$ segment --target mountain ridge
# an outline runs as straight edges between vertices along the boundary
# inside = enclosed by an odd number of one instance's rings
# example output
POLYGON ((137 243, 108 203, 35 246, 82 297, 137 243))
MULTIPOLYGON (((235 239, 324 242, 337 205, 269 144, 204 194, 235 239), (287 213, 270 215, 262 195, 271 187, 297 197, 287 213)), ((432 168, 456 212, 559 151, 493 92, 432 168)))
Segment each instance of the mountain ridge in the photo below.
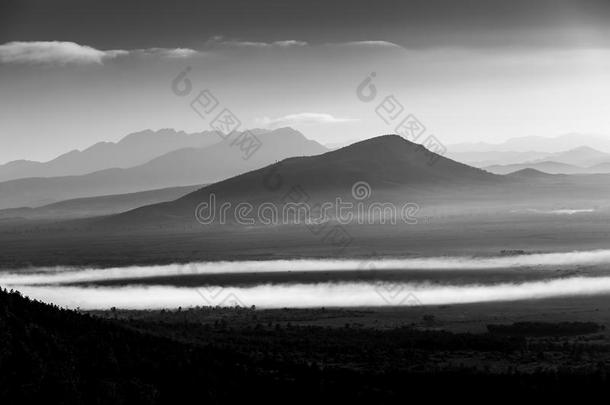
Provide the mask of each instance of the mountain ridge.
POLYGON ((116 142, 101 141, 81 150, 75 149, 69 151, 47 161, 16 160, 0 165, 0 181, 5 181, 33 177, 55 177, 86 174, 101 170, 113 168, 128 168, 142 164, 156 157, 177 149, 188 147, 206 147, 222 140, 215 131, 206 131, 189 134, 183 131, 178 131, 168 128, 155 131, 149 129, 128 134, 116 142))
POLYGON ((497 143, 477 142, 466 142, 447 145, 447 148, 454 153, 473 152, 520 152, 543 151, 547 153, 555 153, 577 148, 584 145, 605 152, 610 153, 610 140, 602 136, 585 134, 572 133, 568 133, 553 137, 533 136, 526 136, 510 138, 502 142, 497 143))
POLYGON ((0 183, 0 209, 26 206, 37 207, 69 199, 128 193, 172 187, 211 183, 262 167, 290 156, 322 154, 328 150, 316 142, 305 138, 303 134, 290 128, 280 128, 257 136, 262 143, 261 148, 248 159, 244 158, 243 153, 236 144, 232 145, 232 141, 223 141, 201 148, 184 148, 168 152, 141 165, 125 169, 117 168, 106 169, 84 175, 18 179, 0 183))

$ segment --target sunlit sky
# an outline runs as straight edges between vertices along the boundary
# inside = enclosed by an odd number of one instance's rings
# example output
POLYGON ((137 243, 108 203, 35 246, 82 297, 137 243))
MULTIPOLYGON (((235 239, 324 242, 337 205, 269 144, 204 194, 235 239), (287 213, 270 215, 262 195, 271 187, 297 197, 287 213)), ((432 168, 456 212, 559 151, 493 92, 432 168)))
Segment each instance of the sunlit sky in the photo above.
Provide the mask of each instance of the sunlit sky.
POLYGON ((188 104, 201 90, 209 89, 224 107, 231 109, 245 127, 292 126, 324 144, 343 143, 393 132, 396 124, 386 124, 374 110, 386 96, 394 96, 404 107, 404 114, 412 113, 445 144, 469 141, 498 142, 512 137, 530 135, 553 136, 569 132, 610 134, 610 1, 501 1, 339 1, 331 3, 286 1, 134 2, 45 1, 3 1, 0 19, 0 163, 17 159, 47 160, 74 148, 81 149, 99 141, 116 141, 130 132, 169 127, 190 132, 208 129, 209 121, 195 114, 188 104), (192 94, 181 98, 172 92, 171 81, 189 65, 192 94), (377 97, 366 103, 356 96, 357 86, 373 71, 377 97))

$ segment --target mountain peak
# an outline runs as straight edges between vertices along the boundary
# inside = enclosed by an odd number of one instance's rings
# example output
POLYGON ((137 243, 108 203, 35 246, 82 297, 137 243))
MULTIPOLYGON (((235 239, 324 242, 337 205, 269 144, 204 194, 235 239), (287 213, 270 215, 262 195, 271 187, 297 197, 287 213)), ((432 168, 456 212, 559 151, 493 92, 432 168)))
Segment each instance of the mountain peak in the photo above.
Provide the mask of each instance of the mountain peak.
POLYGON ((571 151, 576 152, 594 152, 601 153, 601 152, 589 146, 584 145, 582 146, 571 149, 571 151))
POLYGON ((517 178, 535 178, 550 177, 555 176, 557 175, 547 173, 536 169, 530 168, 526 168, 524 169, 518 170, 511 173, 507 174, 507 176, 517 178))
POLYGON ((129 134, 120 139, 117 143, 119 144, 133 142, 138 142, 148 140, 154 136, 161 137, 166 136, 170 137, 183 136, 187 134, 183 131, 177 131, 171 128, 161 128, 163 129, 156 130, 148 129, 135 132, 129 134))
POLYGON ((401 143, 413 144, 413 143, 400 136, 396 134, 385 134, 374 137, 352 144, 352 145, 363 144, 382 144, 391 142, 396 143, 400 142, 401 143))
POLYGON ((290 137, 296 139, 307 139, 301 132, 291 127, 281 127, 265 132, 259 135, 266 136, 277 136, 290 137))
POLYGON ((557 155, 581 154, 596 155, 605 155, 607 154, 603 152, 591 147, 586 145, 582 145, 559 153, 557 155))
POLYGON ((401 148, 410 147, 421 147, 421 146, 405 139, 405 138, 395 134, 386 134, 360 141, 344 147, 338 150, 347 149, 371 148, 376 149, 391 149, 397 147, 401 148))
POLYGON ((332 152, 337 157, 348 154, 352 158, 361 158, 365 160, 376 160, 380 162, 393 159, 400 160, 408 160, 411 165, 430 165, 433 160, 449 160, 438 155, 433 159, 434 154, 419 144, 414 143, 396 134, 386 134, 358 142, 332 152))

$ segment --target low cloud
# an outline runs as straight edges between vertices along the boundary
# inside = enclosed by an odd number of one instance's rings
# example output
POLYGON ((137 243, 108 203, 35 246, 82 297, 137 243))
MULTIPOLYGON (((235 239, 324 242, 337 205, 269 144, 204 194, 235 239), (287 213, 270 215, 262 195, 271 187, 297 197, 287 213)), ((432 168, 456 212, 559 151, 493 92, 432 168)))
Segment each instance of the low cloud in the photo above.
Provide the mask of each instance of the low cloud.
POLYGON ((228 40, 221 36, 215 36, 206 42, 206 47, 213 48, 225 47, 248 48, 278 48, 301 47, 309 45, 306 41, 292 40, 287 40, 268 42, 234 40, 228 40))
POLYGON ((414 270, 419 271, 442 270, 481 270, 519 268, 534 268, 538 270, 547 270, 551 276, 560 268, 570 268, 576 266, 597 266, 610 264, 610 249, 601 250, 554 253, 527 254, 511 256, 474 257, 470 256, 446 256, 411 258, 377 259, 358 260, 352 259, 324 259, 225 261, 151 266, 133 266, 102 269, 85 269, 70 267, 37 268, 31 269, 23 268, 16 271, 0 271, 0 285, 6 286, 21 285, 54 284, 111 280, 147 278, 151 277, 206 274, 256 273, 299 272, 318 272, 351 271, 362 268, 363 264, 370 270, 414 270))
POLYGON ((331 43, 327 45, 339 45, 343 46, 362 47, 371 47, 392 48, 396 48, 405 49, 402 47, 392 42, 385 41, 379 40, 371 40, 367 41, 354 41, 338 43, 331 43))
POLYGON ((108 309, 112 307, 131 309, 153 309, 204 306, 249 306, 254 305, 258 308, 366 307, 412 305, 443 305, 528 300, 561 297, 578 297, 610 294, 610 277, 571 277, 559 279, 518 283, 501 283, 489 285, 472 284, 462 285, 419 283, 397 283, 389 285, 376 282, 351 282, 304 284, 299 283, 275 284, 263 284, 250 287, 230 287, 209 285, 195 288, 168 286, 149 286, 133 285, 122 287, 91 287, 48 285, 25 285, 12 287, 28 297, 64 307, 87 309, 108 309))
POLYGON ((49 41, 38 41, 34 42, 10 42, 0 46, 0 62, 5 63, 28 64, 102 64, 104 59, 113 58, 120 55, 123 51, 102 51, 89 46, 81 45, 71 42, 49 41))
POLYGON ((268 42, 239 40, 235 39, 227 39, 221 36, 216 36, 209 39, 204 46, 208 48, 289 48, 310 46, 314 47, 318 46, 325 47, 357 47, 380 48, 395 48, 404 49, 400 46, 391 42, 380 40, 353 41, 328 43, 315 45, 302 40, 285 40, 268 42))
POLYGON ((168 58, 185 58, 194 56, 201 53, 195 50, 186 48, 151 48, 128 50, 100 50, 86 45, 82 45, 72 42, 50 41, 34 41, 30 42, 10 42, 0 46, 0 63, 15 64, 54 65, 71 65, 76 64, 81 65, 94 64, 101 65, 106 61, 121 57, 134 56, 156 56, 168 58))
POLYGON ((147 56, 157 56, 167 58, 188 58, 196 56, 202 53, 194 49, 186 48, 145 48, 143 49, 136 49, 131 51, 127 51, 126 54, 132 55, 147 56))
POLYGON ((297 125, 310 124, 329 124, 353 122, 358 121, 358 119, 334 117, 333 115, 324 113, 313 113, 306 112, 302 113, 290 114, 280 117, 273 118, 265 117, 255 119, 256 124, 268 128, 274 128, 297 125))
MULTIPOLYGON (((589 296, 610 293, 610 278, 601 272, 598 276, 558 277, 557 268, 600 265, 602 270, 610 261, 610 250, 597 250, 494 257, 432 257, 368 260, 291 260, 206 262, 200 263, 123 267, 107 269, 84 269, 69 267, 21 269, 13 272, 0 272, 0 285, 16 289, 29 297, 72 308, 94 309, 115 307, 139 309, 205 305, 232 305, 234 297, 243 304, 266 308, 335 306, 364 306, 411 305, 407 297, 415 297, 418 303, 425 305, 440 305, 537 299, 567 296, 589 296), (290 272, 325 272, 363 270, 416 270, 420 271, 474 269, 503 269, 524 267, 544 272, 548 279, 520 282, 454 283, 449 279, 445 282, 415 282, 403 281, 395 283, 371 281, 328 283, 308 283, 256 284, 250 287, 209 285, 193 288, 170 286, 144 286, 134 280, 166 276, 290 272), (65 285, 71 283, 105 281, 109 280, 129 280, 130 285, 122 287, 98 287, 65 285), (210 297, 217 300, 202 301, 210 297)), ((480 277, 487 277, 488 273, 482 273, 480 277)))
MULTIPOLYGON (((128 57, 155 57, 175 59, 180 58, 190 58, 205 54, 207 51, 236 49, 285 49, 300 48, 310 46, 308 42, 297 40, 286 40, 267 42, 232 40, 217 36, 207 41, 204 46, 205 51, 186 48, 161 48, 157 47, 126 50, 121 49, 111 50, 102 50, 86 45, 65 41, 19 41, 11 42, 0 45, 0 63, 11 64, 52 65, 101 65, 110 60, 128 57)), ((353 41, 355 42, 331 43, 321 46, 392 48, 400 48, 398 45, 384 41, 353 41)), ((334 122, 345 122, 345 120, 336 119, 327 114, 305 113, 279 118, 283 119, 288 117, 309 122, 323 123, 334 122)))

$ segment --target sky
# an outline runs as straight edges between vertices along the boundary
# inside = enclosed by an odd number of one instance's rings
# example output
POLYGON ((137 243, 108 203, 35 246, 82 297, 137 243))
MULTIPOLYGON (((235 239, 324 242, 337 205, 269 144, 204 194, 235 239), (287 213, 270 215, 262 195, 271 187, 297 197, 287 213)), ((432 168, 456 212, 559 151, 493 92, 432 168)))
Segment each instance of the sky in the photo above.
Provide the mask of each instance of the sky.
POLYGON ((47 160, 73 149, 81 149, 100 141, 116 141, 129 133, 146 129, 172 128, 194 132, 208 129, 213 116, 200 117, 189 104, 205 90, 239 119, 243 128, 271 128, 290 125, 323 144, 339 144, 394 132, 402 118, 412 114, 429 132, 446 144, 462 142, 500 142, 511 137, 532 135, 553 136, 571 132, 610 135, 610 2, 581 0, 498 1, 494 0, 361 1, 257 1, 235 0, 213 1, 57 1, 2 0, 0 10, 0 163, 18 159, 47 160), (192 88, 188 95, 178 95, 172 89, 173 80, 186 69, 192 88), (367 98, 373 88, 376 97, 367 98))

